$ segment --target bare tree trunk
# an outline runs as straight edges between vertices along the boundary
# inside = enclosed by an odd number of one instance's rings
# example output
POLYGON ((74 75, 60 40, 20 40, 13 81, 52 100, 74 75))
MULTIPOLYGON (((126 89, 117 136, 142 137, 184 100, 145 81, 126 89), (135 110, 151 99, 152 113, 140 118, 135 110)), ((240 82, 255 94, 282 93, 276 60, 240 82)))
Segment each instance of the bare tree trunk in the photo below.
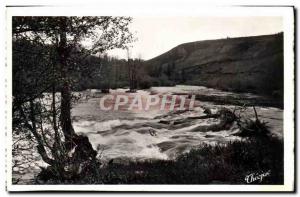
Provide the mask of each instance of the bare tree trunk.
POLYGON ((136 66, 134 60, 128 59, 128 67, 129 83, 129 88, 130 88, 129 92, 135 92, 137 88, 137 81, 136 77, 137 79, 136 72, 136 66))
POLYGON ((68 82, 64 82, 61 91, 61 114, 60 118, 62 130, 64 134, 66 143, 69 143, 71 140, 72 136, 76 135, 75 134, 72 124, 71 119, 71 96, 69 84, 68 82))
POLYGON ((68 146, 70 145, 71 145, 72 138, 75 134, 72 124, 71 119, 71 93, 69 80, 68 76, 67 59, 69 52, 67 47, 66 26, 66 18, 61 16, 60 29, 59 35, 60 39, 58 49, 59 60, 61 76, 62 77, 61 98, 61 112, 60 119, 62 130, 64 134, 65 138, 65 142, 67 146, 66 148, 72 148, 68 146))
POLYGON ((135 92, 137 88, 137 66, 135 61, 133 62, 132 77, 132 81, 133 85, 132 83, 133 89, 135 92))
POLYGON ((133 90, 132 89, 132 78, 131 80, 132 76, 131 65, 130 60, 128 57, 128 74, 129 84, 129 88, 130 90, 129 91, 133 90))
POLYGON ((57 117, 56 104, 56 93, 55 82, 53 82, 52 93, 52 112, 53 126, 55 137, 55 143, 58 149, 59 148, 60 150, 61 146, 60 148, 61 143, 60 143, 61 141, 58 128, 57 122, 57 118, 56 115, 57 117))

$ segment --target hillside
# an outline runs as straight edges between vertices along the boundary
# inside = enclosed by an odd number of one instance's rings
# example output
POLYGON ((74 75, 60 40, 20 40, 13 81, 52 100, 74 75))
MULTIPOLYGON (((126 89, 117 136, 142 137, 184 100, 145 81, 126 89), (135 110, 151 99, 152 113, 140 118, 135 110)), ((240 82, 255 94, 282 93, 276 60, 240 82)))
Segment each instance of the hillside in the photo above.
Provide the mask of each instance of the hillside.
MULTIPOLYGON (((227 90, 239 92, 251 92, 266 95, 281 96, 283 91, 283 32, 279 34, 249 37, 231 38, 215 40, 200 41, 182 44, 161 55, 147 61, 146 66, 147 71, 154 81, 160 81, 167 82, 171 84, 184 84, 205 86, 223 90, 227 90)), ((158 84, 162 86, 167 84, 158 84)))

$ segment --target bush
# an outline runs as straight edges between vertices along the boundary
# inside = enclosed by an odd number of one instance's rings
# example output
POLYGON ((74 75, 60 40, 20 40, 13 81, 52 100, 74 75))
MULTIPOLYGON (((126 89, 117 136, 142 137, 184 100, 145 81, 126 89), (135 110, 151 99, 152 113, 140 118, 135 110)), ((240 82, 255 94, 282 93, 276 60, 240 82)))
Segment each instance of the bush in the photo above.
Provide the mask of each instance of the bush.
POLYGON ((147 89, 151 88, 153 80, 150 76, 146 75, 142 78, 140 78, 139 83, 139 88, 143 89, 147 89))
POLYGON ((159 86, 172 86, 176 85, 175 82, 172 81, 168 79, 168 77, 164 74, 163 74, 158 78, 159 86))
POLYGON ((256 181, 252 184, 283 184, 283 143, 281 139, 275 138, 250 138, 240 141, 230 142, 226 144, 222 144, 212 145, 204 144, 188 153, 179 155, 176 160, 152 160, 140 162, 132 161, 126 164, 116 164, 112 162, 105 167, 102 168, 92 165, 85 175, 78 179, 71 181, 71 183, 82 184, 213 184, 246 184, 245 180, 245 176, 254 173, 260 173, 270 171, 270 175, 264 178, 262 182, 256 181))

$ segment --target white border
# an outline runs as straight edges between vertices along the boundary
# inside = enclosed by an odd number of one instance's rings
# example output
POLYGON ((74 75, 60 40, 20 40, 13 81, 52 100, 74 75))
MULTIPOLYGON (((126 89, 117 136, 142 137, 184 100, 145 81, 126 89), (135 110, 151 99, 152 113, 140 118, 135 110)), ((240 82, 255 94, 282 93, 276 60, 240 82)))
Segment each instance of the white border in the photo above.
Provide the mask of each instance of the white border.
POLYGON ((5 92, 7 96, 7 102, 5 106, 7 113, 6 125, 7 127, 7 136, 6 140, 7 154, 6 162, 7 166, 7 189, 10 191, 41 191, 45 190, 52 191, 62 190, 75 191, 292 191, 294 188, 294 92, 294 53, 293 49, 294 43, 294 15, 292 7, 205 7, 207 8, 191 7, 187 8, 170 6, 158 6, 154 4, 132 8, 129 3, 121 6, 107 5, 106 4, 100 7, 90 7, 86 6, 74 7, 66 7, 62 6, 58 7, 10 7, 6 9, 6 20, 7 34, 6 38, 7 44, 7 62, 6 71, 7 87, 5 92), (284 185, 185 185, 12 185, 11 178, 12 171, 11 166, 12 157, 11 152, 12 134, 11 136, 12 124, 12 104, 11 100, 12 90, 12 71, 11 16, 26 16, 24 15, 35 16, 57 16, 61 15, 72 16, 82 16, 86 15, 91 16, 107 15, 118 16, 173 16, 220 16, 224 17, 245 16, 283 16, 284 35, 284 108, 284 185))

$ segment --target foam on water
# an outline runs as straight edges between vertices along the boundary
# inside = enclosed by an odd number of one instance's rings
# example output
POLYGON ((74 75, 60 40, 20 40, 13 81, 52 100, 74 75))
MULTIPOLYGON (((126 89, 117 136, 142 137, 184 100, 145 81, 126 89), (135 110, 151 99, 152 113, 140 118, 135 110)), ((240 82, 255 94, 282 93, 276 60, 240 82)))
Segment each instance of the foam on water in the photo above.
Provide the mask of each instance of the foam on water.
MULTIPOLYGON (((212 104, 196 101, 196 106, 193 110, 182 113, 165 112, 154 110, 147 111, 146 113, 137 111, 133 112, 109 112, 109 120, 105 112, 97 110, 92 104, 99 101, 95 98, 91 98, 88 102, 83 102, 76 112, 75 106, 75 114, 93 114, 94 119, 90 120, 84 116, 78 118, 74 123, 74 127, 77 132, 88 136, 95 150, 99 145, 104 148, 103 155, 107 158, 114 158, 121 157, 151 159, 151 158, 162 159, 171 159, 175 155, 189 150, 203 143, 214 143, 230 141, 238 139, 234 134, 237 128, 232 128, 231 130, 215 132, 210 131, 206 132, 192 132, 198 128, 196 127, 214 124, 218 123, 218 120, 214 119, 194 120, 181 125, 165 124, 159 124, 159 120, 165 120, 170 122, 184 119, 188 117, 203 115, 204 107, 210 108, 212 113, 216 113, 219 107, 212 104), (83 112, 86 108, 90 111, 83 112)), ((231 95, 235 93, 221 91, 199 86, 177 86, 173 87, 154 87, 147 91, 140 90, 135 93, 130 93, 131 96, 139 94, 143 96, 151 94, 194 93, 201 92, 201 93, 217 95, 231 95)), ((282 113, 282 111, 276 108, 257 108, 257 111, 261 114, 266 112, 268 116, 275 112, 282 113)), ((126 89, 111 90, 111 94, 125 93, 126 89)), ((250 93, 246 95, 252 96, 250 93)))
MULTIPOLYGON (((170 159, 180 152, 184 152, 198 145, 202 142, 218 141, 222 138, 229 136, 228 131, 214 133, 211 138, 206 138, 207 133, 197 132, 192 132, 190 131, 199 126, 209 125, 210 124, 209 120, 202 120, 196 121, 177 129, 165 127, 159 128, 155 128, 155 126, 159 120, 144 120, 134 119, 133 121, 116 119, 102 122, 88 121, 81 121, 74 123, 75 130, 88 136, 93 148, 102 147, 104 158, 112 158, 125 157, 135 159, 170 159), (108 131, 106 132, 98 132, 100 131, 108 131)), ((181 118, 185 116, 180 113, 181 118)), ((190 115, 189 111, 186 115, 190 115)))
POLYGON ((159 151, 159 148, 154 144, 163 139, 156 138, 149 135, 142 134, 134 131, 122 130, 122 129, 111 135, 102 136, 101 134, 88 134, 89 139, 92 144, 95 150, 98 146, 103 147, 103 153, 104 157, 108 158, 127 157, 135 159, 144 158, 144 159, 151 158, 162 159, 166 159, 169 157, 165 154, 159 151))
MULTIPOLYGON (((231 130, 215 132, 210 131, 206 132, 191 132, 199 126, 215 124, 219 121, 215 119, 194 120, 183 124, 172 124, 172 121, 182 120, 188 117, 203 115, 204 107, 208 107, 214 113, 220 107, 208 102, 203 102, 191 111, 187 111, 183 113, 170 113, 152 110, 147 112, 112 111, 106 112, 99 110, 98 106, 99 102, 99 98, 89 98, 89 100, 83 100, 74 106, 72 110, 73 124, 74 130, 78 133, 88 136, 89 139, 94 149, 102 153, 101 159, 121 158, 136 159, 173 159, 177 155, 188 151, 193 148, 199 147, 200 144, 207 143, 213 144, 222 143, 239 139, 233 135, 238 129, 233 127, 231 130), (171 122, 167 124, 158 123, 162 120, 171 122)), ((266 120, 272 131, 280 135, 282 132, 283 110, 276 108, 266 107, 268 108, 257 107, 256 110, 262 120, 266 120)), ((194 86, 176 86, 174 87, 165 87, 151 88, 152 93, 162 94, 167 92, 190 93, 196 91, 206 92, 210 94, 232 94, 223 92, 217 90, 194 86)), ((37 167, 46 165, 42 160, 35 149, 30 149, 31 153, 37 154, 30 163, 37 162, 37 167)), ((136 94, 149 95, 150 92, 141 90, 130 95, 136 94)), ((249 117, 253 117, 253 109, 249 108, 245 113, 249 113, 249 117)), ((111 92, 113 93, 120 92, 125 93, 125 89, 118 89, 111 92)), ((32 179, 32 172, 37 169, 32 168, 28 179, 32 179)), ((17 144, 26 145, 27 143, 20 141, 17 144)), ((14 172, 15 177, 20 178, 19 174, 14 172)), ((47 102, 51 105, 51 99, 47 98, 47 102)), ((232 109, 235 106, 225 106, 232 109)), ((24 152, 20 152, 19 155, 24 155, 24 152)), ((22 179, 26 179, 25 175, 22 179)))

